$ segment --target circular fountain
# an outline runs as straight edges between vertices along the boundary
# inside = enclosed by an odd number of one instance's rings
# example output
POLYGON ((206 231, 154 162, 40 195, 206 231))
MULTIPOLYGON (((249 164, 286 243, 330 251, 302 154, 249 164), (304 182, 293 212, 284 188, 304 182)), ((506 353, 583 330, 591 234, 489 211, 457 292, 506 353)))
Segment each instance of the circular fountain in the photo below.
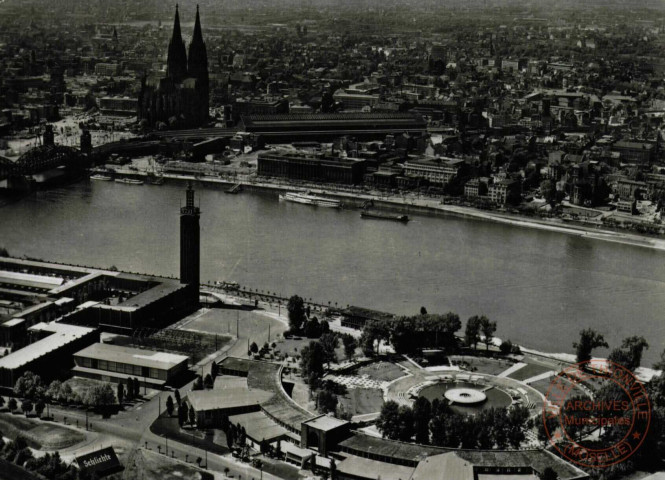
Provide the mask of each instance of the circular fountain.
POLYGON ((454 404, 470 405, 477 404, 484 402, 487 398, 486 394, 478 390, 467 388, 452 388, 444 392, 444 397, 454 404))

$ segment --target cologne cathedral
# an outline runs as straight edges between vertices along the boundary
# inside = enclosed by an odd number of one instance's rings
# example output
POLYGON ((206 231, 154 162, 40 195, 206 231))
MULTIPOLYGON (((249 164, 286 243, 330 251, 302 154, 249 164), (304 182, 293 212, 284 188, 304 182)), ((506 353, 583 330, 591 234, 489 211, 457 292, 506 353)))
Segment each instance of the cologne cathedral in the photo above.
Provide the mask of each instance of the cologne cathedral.
POLYGON ((176 6, 173 32, 168 48, 166 75, 161 78, 143 76, 138 102, 138 121, 146 120, 148 126, 154 129, 160 121, 174 128, 188 128, 199 127, 207 122, 209 106, 209 85, 207 52, 202 34, 198 6, 197 7, 193 37, 187 54, 181 32, 178 6, 176 6))

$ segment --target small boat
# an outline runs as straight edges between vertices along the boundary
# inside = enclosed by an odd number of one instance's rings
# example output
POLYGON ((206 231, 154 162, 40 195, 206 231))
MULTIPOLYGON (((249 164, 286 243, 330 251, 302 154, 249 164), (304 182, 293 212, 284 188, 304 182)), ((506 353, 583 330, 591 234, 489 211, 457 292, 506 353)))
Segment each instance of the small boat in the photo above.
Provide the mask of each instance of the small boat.
POLYGON ((90 176, 91 181, 92 180, 105 181, 111 181, 114 179, 110 176, 109 176, 101 174, 97 174, 90 176))
POLYGON ((387 214, 375 212, 370 212, 364 211, 360 214, 361 218, 370 219, 376 219, 397 221, 405 223, 409 221, 409 217, 406 215, 387 214))
POLYGON ((280 200, 317 206, 332 208, 341 208, 341 201, 320 196, 312 195, 309 191, 304 193, 290 192, 278 195, 280 200))
POLYGON ((241 192, 242 190, 242 185, 238 183, 239 184, 235 184, 231 187, 225 190, 225 193, 228 194, 236 194, 241 192))
POLYGON ((119 178, 114 180, 116 181, 114 182, 134 185, 142 185, 145 183, 141 180, 128 178, 119 178))
POLYGON ((165 180, 164 179, 163 177, 150 177, 148 180, 148 184, 153 185, 163 185, 165 180))

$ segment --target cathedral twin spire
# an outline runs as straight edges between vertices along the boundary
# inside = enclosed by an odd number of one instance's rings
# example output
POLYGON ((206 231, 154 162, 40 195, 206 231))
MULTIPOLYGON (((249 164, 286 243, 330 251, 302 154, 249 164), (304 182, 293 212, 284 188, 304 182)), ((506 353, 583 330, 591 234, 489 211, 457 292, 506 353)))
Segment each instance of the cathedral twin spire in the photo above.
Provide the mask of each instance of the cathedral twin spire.
POLYGON ((167 69, 167 76, 175 81, 181 81, 189 76, 200 80, 207 88, 208 82, 208 67, 206 47, 202 35, 198 5, 197 4, 196 18, 193 37, 189 47, 189 60, 187 55, 184 42, 182 38, 178 5, 176 5, 176 9, 172 36, 168 46, 167 69))

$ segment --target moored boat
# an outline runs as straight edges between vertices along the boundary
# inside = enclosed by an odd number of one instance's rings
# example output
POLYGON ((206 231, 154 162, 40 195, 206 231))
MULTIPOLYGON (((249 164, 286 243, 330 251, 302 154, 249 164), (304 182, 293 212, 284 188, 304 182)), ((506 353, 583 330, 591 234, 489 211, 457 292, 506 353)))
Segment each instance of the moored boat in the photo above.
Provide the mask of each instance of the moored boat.
POLYGON ((96 175, 91 175, 90 178, 91 180, 106 181, 111 181, 114 179, 110 176, 101 174, 94 174, 96 175))
POLYGON ((291 192, 286 192, 288 193, 278 195, 280 200, 317 206, 332 208, 337 208, 341 207, 341 203, 339 200, 313 195, 308 192, 303 193, 291 192))
POLYGON ((396 221, 403 222, 405 223, 409 221, 409 217, 406 215, 389 214, 374 212, 364 211, 360 213, 361 218, 370 219, 376 219, 396 221))
POLYGON ((115 182, 133 185, 143 185, 144 182, 142 180, 127 178, 119 178, 115 179, 115 182))

